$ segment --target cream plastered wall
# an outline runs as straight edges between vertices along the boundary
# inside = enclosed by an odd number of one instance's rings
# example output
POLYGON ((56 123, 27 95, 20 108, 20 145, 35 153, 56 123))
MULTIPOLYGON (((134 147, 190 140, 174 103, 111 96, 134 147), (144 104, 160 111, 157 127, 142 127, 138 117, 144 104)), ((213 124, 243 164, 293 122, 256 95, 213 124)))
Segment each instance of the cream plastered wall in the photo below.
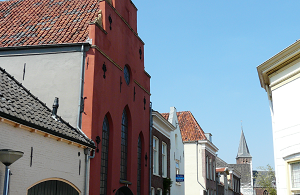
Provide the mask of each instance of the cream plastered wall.
POLYGON ((51 109, 54 101, 55 97, 59 97, 59 102, 58 115, 75 127, 77 126, 77 121, 79 100, 80 88, 79 90, 80 83, 81 61, 81 52, 51 53, 42 53, 31 52, 20 55, 14 55, 0 56, 0 67, 4 68, 8 73, 15 77, 15 79, 23 84, 30 92, 36 96, 51 109), (24 80, 23 79, 24 65, 26 62, 24 80))
MULTIPOLYGON (((26 195, 28 188, 40 181, 51 178, 57 178, 62 179, 75 186, 82 192, 84 191, 85 169, 85 162, 84 149, 77 146, 60 141, 35 133, 10 125, 0 121, 0 149, 11 149, 24 152, 24 155, 18 160, 10 166, 11 172, 10 185, 9 190, 11 195, 26 195), (31 158, 31 147, 33 147, 32 166, 30 166, 31 158), (80 175, 79 174, 79 164, 81 164, 80 175)), ((0 164, 0 192, 4 191, 3 190, 5 167, 1 162, 0 164)))
POLYGON ((290 194, 289 185, 289 174, 287 168, 286 169, 287 164, 286 159, 295 154, 300 153, 300 119, 300 91, 299 89, 300 85, 299 72, 300 66, 299 59, 292 64, 295 66, 289 66, 282 70, 278 74, 274 74, 270 77, 271 87, 273 83, 272 94, 273 114, 272 118, 273 132, 274 154, 275 163, 276 179, 276 183, 278 195, 290 194))
POLYGON ((171 132, 170 139, 171 144, 170 155, 170 175, 171 179, 173 182, 172 186, 170 190, 172 195, 182 195, 184 194, 185 186, 186 181, 176 183, 176 161, 179 162, 179 166, 180 172, 179 174, 181 174, 185 175, 184 162, 184 146, 183 144, 180 130, 177 117, 177 112, 175 107, 171 107, 170 109, 169 118, 169 122, 176 128, 175 130, 171 132))
POLYGON ((197 146, 196 142, 190 143, 185 142, 184 144, 185 158, 184 167, 185 165, 185 195, 203 195, 204 191, 200 184, 197 182, 199 181, 205 188, 205 179, 203 176, 203 166, 206 166, 202 164, 203 152, 203 150, 200 143, 198 146, 198 152, 197 150, 197 146), (197 165, 198 167, 198 181, 197 180, 197 165), (197 151, 198 153, 198 166, 197 164, 197 151))

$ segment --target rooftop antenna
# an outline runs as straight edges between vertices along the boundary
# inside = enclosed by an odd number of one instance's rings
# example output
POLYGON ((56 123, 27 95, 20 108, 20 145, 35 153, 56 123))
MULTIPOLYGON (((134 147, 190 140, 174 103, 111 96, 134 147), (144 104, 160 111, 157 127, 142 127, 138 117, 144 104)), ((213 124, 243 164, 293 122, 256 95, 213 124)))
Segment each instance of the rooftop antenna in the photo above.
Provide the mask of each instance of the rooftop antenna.
POLYGON ((242 119, 241 122, 241 130, 243 131, 242 119))

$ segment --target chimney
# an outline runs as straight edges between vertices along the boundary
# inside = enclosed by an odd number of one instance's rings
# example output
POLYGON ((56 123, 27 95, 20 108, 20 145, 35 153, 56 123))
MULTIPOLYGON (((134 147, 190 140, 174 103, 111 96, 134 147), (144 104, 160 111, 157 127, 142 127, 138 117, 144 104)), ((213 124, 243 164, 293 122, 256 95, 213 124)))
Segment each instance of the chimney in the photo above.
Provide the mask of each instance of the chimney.
POLYGON ((57 112, 59 105, 59 98, 57 97, 56 96, 53 104, 52 116, 56 117, 57 116, 57 112))
POLYGON ((205 135, 208 141, 209 140, 212 144, 212 134, 210 133, 205 133, 205 135))

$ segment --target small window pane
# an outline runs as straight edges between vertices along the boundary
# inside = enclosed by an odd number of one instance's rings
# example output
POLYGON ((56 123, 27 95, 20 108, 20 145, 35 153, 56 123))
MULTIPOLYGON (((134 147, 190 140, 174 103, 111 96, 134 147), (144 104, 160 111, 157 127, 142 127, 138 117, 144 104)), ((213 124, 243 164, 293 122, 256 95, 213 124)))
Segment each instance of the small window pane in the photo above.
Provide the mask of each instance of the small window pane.
POLYGON ((296 162, 298 163, 292 163, 291 166, 291 173, 292 179, 291 177, 292 181, 292 188, 300 188, 300 162, 296 162))

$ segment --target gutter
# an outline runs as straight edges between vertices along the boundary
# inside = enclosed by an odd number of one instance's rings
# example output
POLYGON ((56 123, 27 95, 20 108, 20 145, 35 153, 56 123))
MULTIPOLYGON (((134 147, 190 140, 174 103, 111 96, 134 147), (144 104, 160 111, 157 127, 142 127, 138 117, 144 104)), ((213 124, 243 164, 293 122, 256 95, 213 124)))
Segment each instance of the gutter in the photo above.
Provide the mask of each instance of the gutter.
POLYGON ((151 172, 152 168, 152 163, 151 165, 152 161, 151 159, 152 153, 152 130, 153 124, 152 109, 152 102, 150 102, 150 135, 149 138, 150 142, 149 146, 150 144, 149 152, 150 150, 149 155, 149 195, 153 195, 151 193, 151 180, 152 176, 151 172))

